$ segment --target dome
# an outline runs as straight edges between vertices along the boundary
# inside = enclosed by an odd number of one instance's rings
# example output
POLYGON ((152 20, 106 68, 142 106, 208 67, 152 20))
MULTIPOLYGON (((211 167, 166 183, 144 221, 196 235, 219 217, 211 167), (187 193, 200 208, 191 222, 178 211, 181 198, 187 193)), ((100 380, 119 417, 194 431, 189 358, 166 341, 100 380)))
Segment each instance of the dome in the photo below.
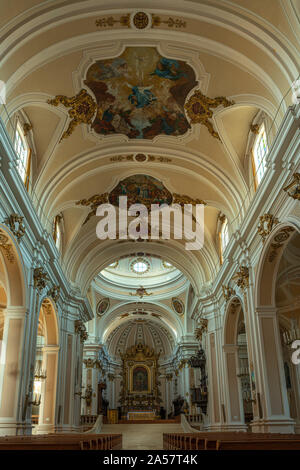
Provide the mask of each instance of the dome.
POLYGON ((174 347, 174 339, 171 333, 164 326, 156 324, 154 321, 139 318, 123 322, 110 333, 106 341, 108 352, 113 357, 118 358, 131 346, 141 343, 150 347, 153 348, 156 353, 160 353, 160 358, 170 356, 174 347))

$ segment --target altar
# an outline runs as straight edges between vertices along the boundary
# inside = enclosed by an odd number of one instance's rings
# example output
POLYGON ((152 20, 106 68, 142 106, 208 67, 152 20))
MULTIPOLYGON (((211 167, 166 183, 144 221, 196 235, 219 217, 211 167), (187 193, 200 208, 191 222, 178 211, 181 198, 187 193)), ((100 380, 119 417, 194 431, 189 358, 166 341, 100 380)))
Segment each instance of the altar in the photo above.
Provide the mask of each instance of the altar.
POLYGON ((129 411, 127 414, 127 419, 130 420, 154 420, 156 416, 155 411, 148 411, 142 410, 140 411, 136 410, 134 411, 129 411))
POLYGON ((132 421, 135 420, 154 420, 159 414, 161 403, 158 376, 158 363, 159 353, 156 354, 153 349, 141 343, 139 343, 128 348, 125 353, 120 354, 122 361, 122 377, 120 399, 122 418, 132 421))

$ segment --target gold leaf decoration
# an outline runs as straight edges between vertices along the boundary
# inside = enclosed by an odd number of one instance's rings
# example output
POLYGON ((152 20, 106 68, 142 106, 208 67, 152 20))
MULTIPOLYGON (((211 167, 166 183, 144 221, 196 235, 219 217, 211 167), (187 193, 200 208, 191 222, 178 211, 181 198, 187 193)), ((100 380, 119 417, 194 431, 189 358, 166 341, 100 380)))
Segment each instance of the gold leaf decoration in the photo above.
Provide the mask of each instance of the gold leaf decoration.
POLYGON ((122 16, 118 19, 116 19, 112 16, 97 19, 95 23, 97 27, 112 27, 117 23, 118 23, 122 26, 130 27, 130 16, 131 15, 127 14, 122 16))
POLYGON ((263 243, 264 243, 266 239, 271 232, 274 226, 278 223, 278 219, 273 216, 272 214, 268 213, 265 214, 259 217, 259 224, 257 228, 257 232, 262 238, 263 243))
POLYGON ((26 228, 25 227, 24 222, 23 224, 24 217, 21 216, 15 213, 13 213, 7 218, 6 218, 4 222, 8 225, 13 234, 15 235, 18 240, 18 241, 24 236, 26 228))
POLYGON ((300 173, 294 173, 293 175, 293 179, 291 183, 283 189, 289 196, 296 200, 300 200, 300 173), (292 188, 292 191, 288 191, 291 190, 292 188))
POLYGON ((216 108, 221 105, 224 107, 228 107, 234 104, 234 101, 231 101, 226 98, 227 97, 219 96, 215 98, 210 98, 202 94, 200 90, 196 90, 192 96, 189 99, 185 105, 185 109, 190 120, 192 124, 198 123, 206 126, 210 134, 214 137, 220 140, 219 134, 215 130, 211 121, 210 120, 213 116, 213 111, 211 108, 216 108))
POLYGON ((237 271, 235 275, 232 278, 236 283, 238 287, 239 287, 242 289, 249 287, 249 268, 245 266, 240 266, 239 271, 237 271))
POLYGON ((85 89, 81 89, 79 93, 72 97, 68 97, 64 95, 56 95, 54 99, 47 100, 47 103, 54 106, 61 104, 67 108, 71 108, 68 112, 69 116, 71 120, 67 129, 62 135, 60 142, 71 135, 77 125, 83 123, 88 124, 92 124, 92 119, 97 109, 97 105, 91 95, 89 95, 85 89))

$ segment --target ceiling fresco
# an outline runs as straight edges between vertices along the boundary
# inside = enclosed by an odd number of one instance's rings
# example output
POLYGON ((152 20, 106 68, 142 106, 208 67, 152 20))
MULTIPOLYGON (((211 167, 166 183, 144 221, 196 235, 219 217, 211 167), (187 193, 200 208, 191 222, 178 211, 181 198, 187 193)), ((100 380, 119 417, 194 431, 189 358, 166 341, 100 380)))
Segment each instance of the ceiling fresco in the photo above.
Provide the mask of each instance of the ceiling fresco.
POLYGON ((184 105, 187 95, 197 84, 193 69, 183 61, 162 57, 154 47, 127 47, 120 57, 96 61, 88 70, 84 83, 94 93, 97 103, 97 112, 92 127, 99 134, 105 135, 114 134, 124 134, 131 139, 151 139, 161 134, 173 136, 183 135, 191 127, 184 114, 184 105))
POLYGON ((126 178, 118 183, 118 184, 109 195, 109 202, 118 207, 120 196, 128 196, 128 205, 137 204, 144 204, 147 208, 151 208, 151 204, 171 204, 173 199, 172 195, 164 186, 160 181, 148 175, 138 174, 126 178))

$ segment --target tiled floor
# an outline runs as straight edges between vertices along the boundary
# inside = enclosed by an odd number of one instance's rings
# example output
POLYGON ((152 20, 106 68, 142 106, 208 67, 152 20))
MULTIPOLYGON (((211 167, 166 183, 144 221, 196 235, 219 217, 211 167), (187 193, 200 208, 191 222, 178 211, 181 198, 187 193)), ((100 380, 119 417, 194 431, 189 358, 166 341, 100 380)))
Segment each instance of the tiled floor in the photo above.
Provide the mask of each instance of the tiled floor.
POLYGON ((113 425, 107 424, 103 426, 102 431, 104 433, 121 433, 123 436, 123 449, 132 450, 156 450, 163 449, 163 433, 176 432, 184 432, 179 422, 175 424, 117 424, 113 425))

